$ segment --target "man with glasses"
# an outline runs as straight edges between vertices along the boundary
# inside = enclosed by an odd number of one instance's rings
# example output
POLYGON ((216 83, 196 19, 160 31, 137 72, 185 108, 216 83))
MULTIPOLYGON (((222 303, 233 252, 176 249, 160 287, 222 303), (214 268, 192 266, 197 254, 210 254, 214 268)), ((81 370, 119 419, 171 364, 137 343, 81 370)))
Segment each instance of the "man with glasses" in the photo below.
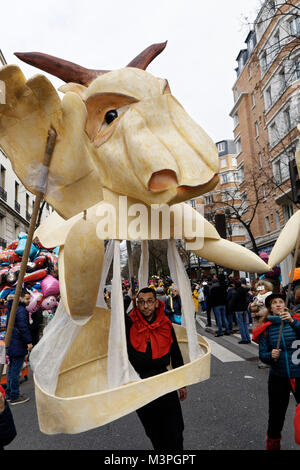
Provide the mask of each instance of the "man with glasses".
MULTIPOLYGON (((143 379, 166 372, 170 362, 173 368, 183 366, 183 360, 172 324, 165 314, 163 302, 157 298, 154 290, 150 288, 143 288, 138 292, 136 306, 125 318, 128 355, 131 363, 139 375, 143 379)), ((183 432, 184 426, 180 402, 186 399, 186 387, 179 389, 179 398, 177 390, 160 397, 136 411, 155 450, 183 450, 183 432)))

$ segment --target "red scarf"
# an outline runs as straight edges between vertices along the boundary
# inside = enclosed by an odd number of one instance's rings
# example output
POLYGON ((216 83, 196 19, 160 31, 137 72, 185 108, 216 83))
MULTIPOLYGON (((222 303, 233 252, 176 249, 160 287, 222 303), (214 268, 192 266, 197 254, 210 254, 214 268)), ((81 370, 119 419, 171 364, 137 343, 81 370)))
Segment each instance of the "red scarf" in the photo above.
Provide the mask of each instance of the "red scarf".
MULTIPOLYGON (((263 323, 253 330, 252 335, 252 341, 257 342, 255 343, 259 344, 259 338, 261 334, 262 333, 273 323, 270 321, 266 321, 268 322, 263 323)), ((300 321, 300 314, 296 314, 292 316, 292 318, 297 320, 300 321)))
POLYGON ((164 303, 158 299, 159 304, 158 308, 155 310, 156 318, 151 324, 147 322, 137 307, 135 307, 129 315, 133 323, 130 330, 130 340, 134 349, 140 352, 146 352, 148 342, 150 341, 152 352, 152 358, 155 359, 159 358, 169 353, 171 345, 173 341, 171 332, 172 328, 172 323, 166 316, 164 312, 164 303))

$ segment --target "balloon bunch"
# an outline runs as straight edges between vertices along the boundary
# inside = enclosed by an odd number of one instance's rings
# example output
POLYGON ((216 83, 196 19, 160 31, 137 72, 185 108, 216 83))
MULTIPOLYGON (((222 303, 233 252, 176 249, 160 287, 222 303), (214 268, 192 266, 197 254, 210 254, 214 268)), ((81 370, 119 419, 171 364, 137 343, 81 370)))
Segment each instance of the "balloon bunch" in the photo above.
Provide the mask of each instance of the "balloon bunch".
MULTIPOLYGON (((52 313, 53 308, 57 306, 57 297, 59 294, 58 267, 58 249, 50 250, 43 247, 37 238, 31 246, 29 257, 23 283, 25 288, 30 291, 32 299, 27 309, 31 315, 41 306, 45 312, 52 313)), ((9 244, 7 248, 0 251, 0 301, 7 299, 7 296, 15 293, 18 278, 23 254, 25 249, 27 233, 20 233, 18 239, 9 244)))

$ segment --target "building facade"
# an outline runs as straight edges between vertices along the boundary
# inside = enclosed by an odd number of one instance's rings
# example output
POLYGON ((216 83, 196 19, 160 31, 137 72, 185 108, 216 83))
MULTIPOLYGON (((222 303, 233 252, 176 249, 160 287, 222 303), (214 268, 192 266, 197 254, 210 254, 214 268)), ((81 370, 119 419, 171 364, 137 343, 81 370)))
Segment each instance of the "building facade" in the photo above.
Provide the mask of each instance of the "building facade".
MULTIPOLYGON (((237 152, 237 167, 240 177, 240 192, 248 208, 243 217, 251 221, 251 231, 255 240, 255 248, 250 238, 246 236, 245 246, 259 252, 270 252, 281 230, 296 209, 292 199, 289 169, 289 161, 294 158, 298 140, 297 125, 300 121, 300 25, 299 2, 293 1, 285 3, 267 0, 263 5, 245 41, 246 47, 240 51, 237 57, 237 78, 233 88, 234 105, 230 113, 234 124, 234 140, 237 152)), ((288 273, 291 266, 291 255, 280 264, 283 284, 288 284, 288 273)))

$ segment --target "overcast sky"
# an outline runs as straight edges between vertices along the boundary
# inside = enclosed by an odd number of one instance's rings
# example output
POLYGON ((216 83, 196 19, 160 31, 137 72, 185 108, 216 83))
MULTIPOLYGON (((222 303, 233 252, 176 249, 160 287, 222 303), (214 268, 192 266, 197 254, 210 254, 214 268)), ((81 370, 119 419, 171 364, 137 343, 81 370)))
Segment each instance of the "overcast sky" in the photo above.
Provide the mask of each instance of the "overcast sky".
MULTIPOLYGON (((181 103, 192 117, 216 141, 233 138, 233 124, 229 114, 233 106, 232 88, 236 79, 235 68, 237 64, 235 60, 240 50, 245 47, 244 41, 249 31, 245 17, 253 22, 260 5, 260 0, 147 0, 44 0, 40 3, 35 0, 6 0, 1 6, 1 40, 0 47, 8 63, 18 64, 27 78, 37 73, 36 69, 21 62, 12 53, 17 52, 39 51, 72 61, 86 67, 98 69, 118 69, 130 62, 136 55, 151 44, 168 40, 167 49, 151 63, 147 70, 154 75, 168 79, 172 93, 181 103)), ((51 78, 53 84, 57 87, 62 83, 59 79, 51 78)))

